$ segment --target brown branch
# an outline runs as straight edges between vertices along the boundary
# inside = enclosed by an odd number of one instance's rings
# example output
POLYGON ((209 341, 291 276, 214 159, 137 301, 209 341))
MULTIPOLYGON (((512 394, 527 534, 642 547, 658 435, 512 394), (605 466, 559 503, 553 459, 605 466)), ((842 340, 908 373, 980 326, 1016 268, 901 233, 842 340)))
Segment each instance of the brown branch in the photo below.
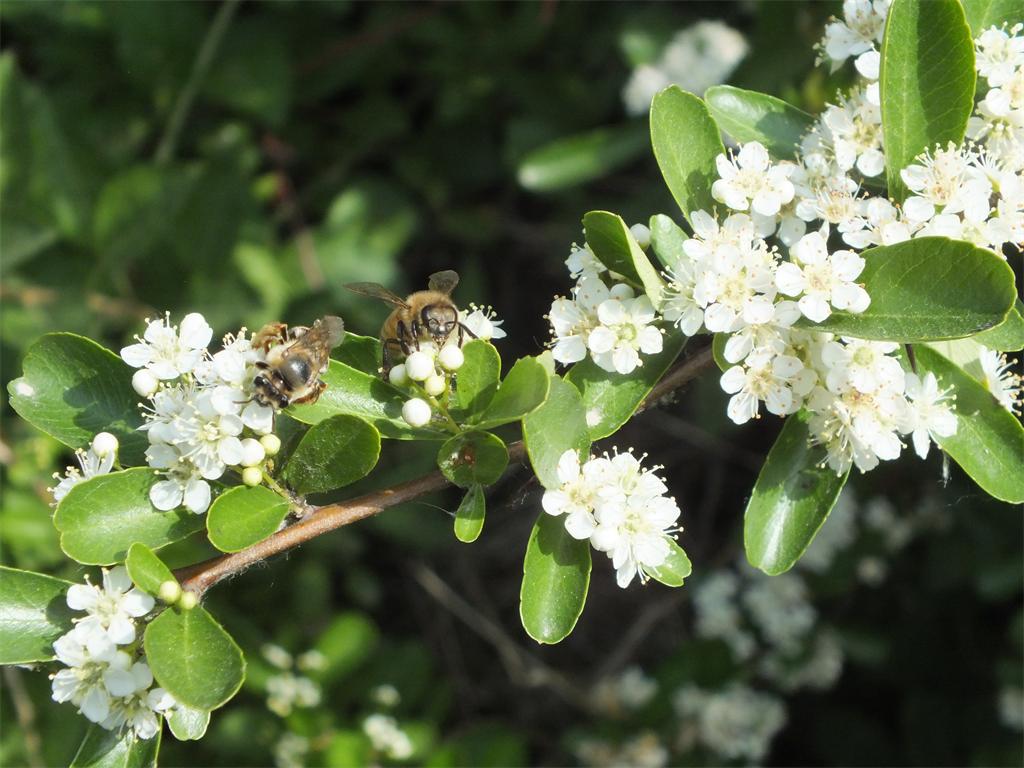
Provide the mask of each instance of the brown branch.
MULTIPOLYGON (((317 507, 300 521, 239 552, 224 555, 174 571, 182 587, 201 595, 212 586, 272 556, 296 547, 330 531, 372 516, 384 510, 446 488, 451 484, 439 470, 379 491, 333 504, 317 507)), ((683 361, 667 373, 641 405, 639 411, 649 407, 669 393, 687 383, 714 363, 709 347, 683 361)), ((520 440, 508 445, 510 463, 521 461, 526 455, 525 444, 520 440)))

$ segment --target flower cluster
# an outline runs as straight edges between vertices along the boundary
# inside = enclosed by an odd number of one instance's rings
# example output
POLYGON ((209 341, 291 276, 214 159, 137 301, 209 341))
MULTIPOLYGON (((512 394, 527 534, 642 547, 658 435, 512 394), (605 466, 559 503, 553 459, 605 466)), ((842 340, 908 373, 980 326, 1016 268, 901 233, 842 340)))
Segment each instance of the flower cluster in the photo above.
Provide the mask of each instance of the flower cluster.
POLYGON ((269 663, 280 671, 266 679, 267 708, 281 717, 287 717, 295 708, 311 708, 319 705, 322 697, 321 689, 317 682, 299 672, 322 670, 326 662, 324 655, 314 649, 302 654, 296 659, 282 647, 272 644, 265 644, 261 649, 262 655, 269 663))
POLYGON ((208 349, 213 331, 200 313, 190 313, 178 327, 171 325, 169 316, 149 322, 142 338, 121 350, 121 357, 136 370, 132 382, 136 392, 150 401, 144 409, 144 425, 150 444, 145 454, 149 465, 166 478, 151 487, 150 500, 157 509, 168 510, 182 506, 199 515, 210 506, 212 491, 209 481, 220 479, 229 468, 241 473, 247 483, 258 484, 262 479, 261 465, 280 448, 280 440, 273 434, 273 409, 254 400, 255 364, 264 358, 264 352, 253 345, 244 328, 236 335, 225 336, 221 351, 211 354, 208 349))
POLYGON ((778 697, 756 691, 739 683, 733 683, 722 690, 716 691, 705 690, 691 684, 685 685, 677 691, 673 699, 674 708, 684 723, 683 732, 693 741, 701 744, 725 760, 743 760, 754 763, 764 758, 772 740, 786 723, 786 712, 783 702, 778 697))
MULTIPOLYGON (((456 373, 464 364, 464 355, 458 340, 453 337, 439 349, 432 341, 421 341, 407 357, 388 371, 388 378, 391 384, 412 391, 414 396, 404 403, 401 416, 412 427, 423 427, 430 423, 438 411, 447 415, 448 403, 456 373)), ((504 321, 497 320, 492 307, 481 308, 470 304, 470 311, 460 310, 459 322, 476 338, 488 341, 505 337, 505 331, 499 327, 504 321)))
POLYGON ((117 457, 118 441, 115 436, 107 432, 101 432, 94 437, 88 450, 77 449, 74 453, 80 469, 68 465, 63 476, 58 473, 53 474, 54 479, 59 481, 55 487, 47 489, 52 494, 54 507, 60 502, 76 484, 95 476, 108 474, 114 466, 117 457))
POLYGON ((400 727, 394 717, 379 713, 375 713, 366 717, 362 724, 363 733, 369 738, 374 751, 390 760, 406 760, 414 754, 414 745, 408 734, 400 727))
POLYGON ((66 601, 71 610, 86 612, 85 616, 76 619, 74 628, 56 640, 53 646, 56 657, 65 667, 52 676, 52 698, 59 702, 71 701, 88 720, 108 730, 128 728, 140 738, 149 739, 156 735, 160 727, 160 717, 176 704, 174 699, 160 687, 154 687, 152 672, 140 656, 137 644, 136 622, 154 608, 154 599, 134 587, 125 568, 118 567, 103 571, 103 587, 89 583, 72 585, 68 590, 66 601))
POLYGON ((709 87, 725 82, 748 52, 748 43, 741 33, 720 21, 702 20, 675 33, 656 60, 636 67, 623 89, 622 98, 627 113, 637 116, 646 115, 654 97, 661 90, 674 84, 689 92, 701 94, 709 87))
POLYGON ((630 452, 588 458, 582 465, 576 451, 563 452, 556 471, 561 487, 545 491, 542 498, 543 509, 550 515, 565 515, 565 526, 570 535, 579 540, 590 540, 592 547, 609 555, 616 572, 618 585, 625 589, 636 576, 644 583, 654 570, 663 565, 672 552, 672 533, 679 530, 677 523, 681 511, 673 498, 666 496, 667 488, 662 479, 655 474, 657 468, 643 469, 640 460, 630 452))
MULTIPOLYGON (((588 356, 605 371, 628 374, 643 364, 642 355, 661 353, 663 346, 663 331, 655 324, 656 312, 650 299, 645 293, 639 293, 619 275, 607 269, 594 255, 588 246, 574 247, 566 263, 572 276, 577 280, 570 297, 555 297, 548 316, 553 332, 552 354, 557 363, 570 364, 582 360, 588 356)), ((638 242, 649 244, 650 234, 646 227, 637 224, 632 230, 638 242)))

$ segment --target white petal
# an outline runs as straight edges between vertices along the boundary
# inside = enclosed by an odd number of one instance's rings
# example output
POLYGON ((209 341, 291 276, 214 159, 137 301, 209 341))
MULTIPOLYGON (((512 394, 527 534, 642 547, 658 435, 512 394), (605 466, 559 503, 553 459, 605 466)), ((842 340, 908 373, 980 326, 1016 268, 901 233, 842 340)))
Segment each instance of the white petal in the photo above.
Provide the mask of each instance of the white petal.
POLYGON ((134 642, 136 634, 135 628, 133 622, 128 618, 122 615, 118 614, 111 619, 107 630, 108 637, 115 643, 119 645, 126 645, 134 642))
POLYGON ((122 609, 131 616, 138 617, 144 616, 152 610, 155 604, 154 598, 136 588, 128 592, 121 601, 121 605, 122 609))
POLYGON ((623 374, 629 374, 639 366, 640 362, 639 356, 636 350, 629 346, 623 345, 619 345, 612 353, 612 359, 616 372, 623 374))
POLYGON ((130 695, 135 692, 135 679, 129 670, 119 669, 108 669, 103 676, 103 681, 108 691, 112 696, 119 697, 125 697, 130 695))
POLYGON ((543 493, 541 501, 543 510, 548 514, 555 516, 563 514, 568 506, 569 502, 567 494, 560 490, 548 490, 543 493))
POLYGON ((217 447, 218 455, 221 461, 228 465, 239 465, 242 461, 244 453, 241 441, 237 437, 229 436, 218 441, 217 447))
POLYGON ((599 326, 589 333, 587 341, 587 345, 592 352, 600 354, 611 351, 617 340, 617 335, 611 330, 603 326, 599 326))
POLYGON ((571 536, 578 540, 584 540, 589 538, 596 528, 595 522, 591 514, 583 511, 577 511, 567 516, 565 522, 566 529, 571 536))
POLYGON ((149 496, 153 506, 160 510, 167 511, 177 508, 181 504, 182 498, 182 489, 180 484, 171 480, 167 480, 156 483, 152 486, 150 490, 149 496))
POLYGON ((148 364, 152 358, 152 348, 147 344, 142 343, 132 344, 121 349, 120 354, 121 358, 130 366, 136 368, 140 368, 148 364))
POLYGON ((206 511, 210 504, 211 498, 211 490, 209 484, 204 480, 193 478, 187 483, 184 494, 184 502, 187 509, 194 514, 200 514, 206 511))
POLYGON ((757 398, 750 394, 745 392, 740 392, 731 398, 727 407, 727 414, 733 422, 740 425, 746 423, 756 416, 758 407, 758 402, 757 398))
POLYGON ((814 322, 822 322, 829 317, 831 313, 831 309, 828 303, 819 292, 802 297, 798 303, 801 310, 806 317, 814 322))
POLYGON ((746 382, 746 370, 741 366, 734 366, 725 372, 720 379, 720 384, 723 390, 729 394, 734 394, 742 389, 746 382))
POLYGON ((110 702, 110 698, 104 686, 94 685, 90 689, 84 698, 80 706, 82 714, 88 719, 93 722, 98 723, 104 720, 109 714, 110 702))
POLYGON ((790 296, 796 296, 800 294, 806 286, 806 280, 801 269, 791 262, 784 262, 778 266, 776 273, 776 285, 781 293, 790 296))
POLYGON ((88 611, 95 607, 99 599, 99 593, 96 587, 89 585, 75 584, 68 588, 66 599, 68 607, 74 610, 81 611, 88 611))
POLYGON ((185 345, 193 349, 202 349, 208 346, 212 338, 212 329, 200 313, 189 313, 183 320, 180 326, 180 338, 185 345))

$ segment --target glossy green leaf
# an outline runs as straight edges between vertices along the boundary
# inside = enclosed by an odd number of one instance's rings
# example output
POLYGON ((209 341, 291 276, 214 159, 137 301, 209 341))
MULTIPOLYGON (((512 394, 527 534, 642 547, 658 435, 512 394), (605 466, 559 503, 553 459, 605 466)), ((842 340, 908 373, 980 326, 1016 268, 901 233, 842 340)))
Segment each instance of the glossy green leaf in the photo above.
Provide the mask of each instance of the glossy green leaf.
POLYGON ((686 342, 686 338, 676 330, 665 334, 663 351, 655 355, 643 355, 643 366, 627 375, 604 371, 589 358, 575 364, 566 374, 566 379, 581 392, 591 439, 595 441, 613 434, 633 415, 649 392, 678 356, 686 342))
POLYGON ((651 139, 655 156, 665 181, 681 210, 688 217, 694 210, 704 210, 711 213, 716 203, 711 193, 711 185, 717 177, 716 157, 725 152, 720 136, 719 129, 702 100, 672 85, 654 98, 650 115, 651 139))
POLYGON ((464 361, 457 374, 454 403, 457 407, 457 412, 461 418, 468 418, 482 413, 490 403, 498 387, 501 369, 501 361, 497 351, 492 344, 483 340, 471 340, 463 346, 464 361))
POLYGON ((1024 304, 1018 298, 1015 305, 1002 323, 973 337, 975 341, 987 348, 1005 352, 1024 350, 1024 304))
POLYGON ((680 259, 684 257, 683 244, 689 237, 670 217, 663 214, 656 214, 650 218, 649 226, 651 233, 651 248, 662 266, 667 269, 674 269, 680 259))
POLYGON ((292 453, 284 469, 284 478, 293 489, 302 494, 328 491, 343 487, 367 475, 377 463, 380 453, 380 433, 364 419, 349 415, 337 415, 316 423, 308 430, 292 453))
POLYGON ((198 606, 190 610, 167 608, 146 627, 144 645, 147 661, 157 682, 179 702, 196 709, 208 711, 221 706, 234 696, 244 680, 245 662, 239 646, 204 608, 198 606))
POLYGON ((230 552, 240 551, 266 538, 278 530, 290 507, 289 501, 270 489, 262 486, 251 487, 239 486, 220 494, 212 504, 206 516, 209 541, 221 551, 230 552))
POLYGON ((332 358, 357 370, 375 376, 379 374, 381 363, 381 345, 379 339, 375 337, 363 336, 346 331, 342 343, 332 353, 332 358))
POLYGON ((98 725, 90 725, 82 744, 72 760, 69 768, 156 768, 162 733, 159 731, 152 739, 139 739, 132 729, 107 730, 98 725))
POLYGON ((667 586, 674 587, 682 586, 685 579, 692 573, 692 565, 685 552, 674 539, 670 539, 670 553, 663 564, 653 569, 645 569, 653 579, 667 586))
POLYGON ((153 549, 178 541, 203 528, 204 521, 202 516, 192 514, 183 508, 169 511, 158 510, 150 503, 149 490, 157 478, 151 468, 140 467, 95 477, 77 484, 59 504, 54 516, 54 523, 61 535, 61 547, 68 556, 84 564, 108 565, 123 561, 132 543, 139 542, 153 549))
POLYGON ((174 576, 170 570, 149 547, 140 543, 133 543, 129 549, 125 563, 130 577, 135 585, 140 589, 153 596, 158 596, 160 586, 167 581, 177 582, 174 576))
POLYGON ((488 429, 520 419, 539 407, 547 397, 549 385, 549 376, 542 363, 532 356, 518 359, 502 382, 490 403, 475 426, 481 429, 488 429))
POLYGON ((66 605, 66 592, 72 583, 41 574, 0 566, 0 664, 15 664, 51 660, 54 656, 52 643, 72 628, 72 618, 75 614, 66 605))
POLYGON ((583 610, 589 586, 591 567, 590 541, 576 540, 566 531, 563 518, 541 512, 528 540, 524 564, 524 572, 520 596, 520 615, 525 630, 536 642, 551 644, 559 642, 570 634, 583 610))
POLYGON ((623 125, 599 128, 588 132, 562 138, 542 146, 528 153, 518 165, 517 178, 523 188, 536 192, 549 192, 585 183, 603 176, 641 156, 648 147, 647 131, 642 124, 628 123, 623 125))
POLYGON ((1016 295, 1013 273, 1005 261, 990 251, 965 242, 938 237, 924 237, 888 246, 869 249, 861 253, 867 263, 858 280, 871 296, 871 304, 861 315, 835 311, 823 323, 814 325, 801 320, 801 325, 846 336, 903 342, 924 341, 967 337, 1001 324, 1012 306, 1016 295))
POLYGON ((486 510, 486 500, 482 485, 477 484, 470 486, 457 509, 454 524, 454 530, 457 540, 466 543, 472 543, 478 538, 484 525, 486 510))
POLYGON ((925 347, 914 347, 919 374, 928 371, 935 375, 941 389, 952 388, 956 397, 957 431, 951 437, 937 438, 937 443, 983 490, 998 499, 1011 503, 1024 503, 1024 428, 1014 416, 1000 405, 982 384, 935 350, 925 347))
POLYGON ((474 485, 489 485, 497 481, 505 471, 508 463, 508 451, 503 441, 489 432, 477 431, 468 431, 452 437, 442 445, 437 455, 437 463, 442 472, 449 481, 463 488, 468 488, 474 485))
POLYGON ((185 706, 179 703, 170 712, 166 719, 170 729, 175 738, 181 741, 202 739, 206 732, 210 721, 210 712, 185 706))
POLYGON ((708 110, 720 128, 739 143, 755 141, 760 142, 774 159, 792 158, 796 153, 802 138, 814 124, 815 118, 780 99, 758 92, 723 85, 708 88, 704 96, 708 110))
POLYGON ((545 488, 557 488, 561 485, 557 475, 557 464, 566 450, 575 450, 582 459, 588 454, 591 442, 582 397, 574 385, 559 377, 552 375, 548 398, 542 406, 523 419, 523 436, 531 464, 538 479, 545 488))
POLYGON ((944 148, 949 141, 959 145, 964 136, 968 119, 973 109, 976 77, 972 36, 959 0, 894 0, 889 10, 881 52, 880 89, 887 175, 889 194, 899 202, 906 198, 907 191, 899 172, 910 165, 918 154, 939 144, 944 148))
POLYGON ((985 30, 992 26, 1000 26, 1005 22, 1009 26, 1024 20, 1024 11, 1021 6, 1020 0, 962 0, 965 15, 973 36, 975 39, 985 30))
POLYGON ((144 434, 137 430, 142 421, 137 396, 131 386, 132 370, 118 356, 87 338, 69 333, 45 334, 30 347, 25 357, 23 375, 9 383, 10 404, 19 415, 34 426, 73 448, 86 448, 98 431, 112 432, 119 439, 121 461, 127 464, 141 464, 148 443, 144 434))
POLYGON ((336 360, 331 360, 328 371, 321 378, 328 385, 316 403, 289 407, 287 414, 299 421, 308 424, 316 424, 335 415, 352 415, 366 420, 376 428, 383 437, 398 439, 444 439, 448 433, 432 428, 412 428, 401 417, 402 406, 408 398, 408 394, 383 381, 377 376, 358 370, 336 360))
POLYGON ((664 282, 633 236, 624 220, 618 215, 604 211, 593 211, 586 214, 583 219, 584 230, 587 242, 597 258, 609 269, 622 275, 642 286, 656 308, 660 305, 664 282))
POLYGON ((846 481, 848 474, 838 475, 831 469, 822 465, 825 458, 824 448, 810 445, 806 412, 801 412, 788 417, 762 468, 745 511, 744 526, 744 543, 748 562, 770 575, 777 575, 790 569, 804 553, 832 509, 846 481))

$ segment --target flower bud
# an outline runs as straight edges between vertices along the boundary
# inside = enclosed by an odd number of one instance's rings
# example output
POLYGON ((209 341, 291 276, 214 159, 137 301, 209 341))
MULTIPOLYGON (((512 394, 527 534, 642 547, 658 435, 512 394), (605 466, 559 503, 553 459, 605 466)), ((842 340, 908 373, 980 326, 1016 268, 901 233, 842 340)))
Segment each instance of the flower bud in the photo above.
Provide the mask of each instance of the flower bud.
POLYGON ((440 395, 447 389, 447 383, 444 376, 435 374, 431 376, 423 383, 423 387, 426 393, 435 397, 440 395))
POLYGON ((245 468, 242 473, 242 479, 244 484, 248 486, 257 486, 261 484, 263 478, 261 469, 258 467, 251 466, 245 468))
POLYGON ((402 412, 403 419, 412 427, 420 427, 424 426, 430 422, 432 414, 431 406, 424 400, 419 398, 412 398, 403 405, 402 412))
POLYGON ((132 377, 132 385, 137 394, 143 397, 151 397, 157 390, 159 386, 159 381, 148 369, 142 368, 134 373, 132 377))
POLYGON ((464 364, 464 354, 460 347, 453 344, 449 344, 442 348, 438 356, 438 360, 442 368, 448 371, 456 371, 464 364))
POLYGON ((242 457, 241 464, 245 467, 255 467, 264 461, 266 454, 264 447, 259 440, 251 438, 246 438, 241 441, 242 451, 242 457))
POLYGON ((176 581, 168 580, 160 584, 158 591, 158 596, 160 600, 167 604, 174 604, 181 598, 183 593, 179 584, 176 581))
POLYGON ((405 364, 406 372, 409 378, 415 381, 424 381, 429 377, 434 374, 435 369, 432 357, 425 352, 421 351, 413 351, 406 359, 405 364))
POLYGON ((630 227, 630 231, 634 238, 642 249, 646 250, 650 244, 651 240, 651 233, 649 228, 645 225, 641 223, 637 223, 630 227))
POLYGON ((264 450, 266 456, 271 457, 276 455, 281 450, 281 440, 276 434, 265 434, 260 439, 260 443, 264 450))
POLYGON ((396 386, 403 386, 407 384, 409 380, 406 366, 403 362, 394 366, 389 372, 388 376, 390 383, 396 386))
POLYGON ((179 604, 182 609, 187 611, 193 609, 198 605, 199 599, 195 592, 187 590, 183 590, 179 600, 179 604))
POLYGON ((112 434, 108 432, 100 432, 94 438, 92 442, 92 451, 99 457, 105 457, 109 455, 115 454, 118 449, 119 445, 117 438, 112 434))
POLYGON ((635 293, 632 287, 624 283, 618 283, 609 290, 609 297, 620 300, 634 299, 635 293))

